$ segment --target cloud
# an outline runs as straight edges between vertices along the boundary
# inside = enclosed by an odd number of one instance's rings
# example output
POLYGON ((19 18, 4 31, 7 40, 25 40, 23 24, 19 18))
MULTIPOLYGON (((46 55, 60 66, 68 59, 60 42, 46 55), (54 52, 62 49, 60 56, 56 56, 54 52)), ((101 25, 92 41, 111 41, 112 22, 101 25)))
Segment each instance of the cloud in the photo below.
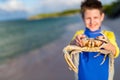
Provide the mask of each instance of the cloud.
POLYGON ((61 5, 58 7, 62 7, 62 5, 71 6, 73 6, 77 4, 81 4, 79 3, 83 0, 43 0, 39 3, 43 6, 47 6, 46 5, 49 7, 53 7, 54 5, 54 7, 58 5, 61 5))
POLYGON ((31 0, 32 3, 33 1, 33 4, 29 5, 29 3, 31 1, 28 0, 27 5, 26 4, 24 0, 6 0, 0 4, 0 9, 11 12, 16 11, 25 11, 30 14, 34 13, 37 12, 35 13, 44 12, 42 13, 46 12, 50 12, 59 11, 70 8, 77 8, 78 7, 79 9, 79 5, 82 0, 32 0, 34 1, 31 0))
POLYGON ((7 0, 1 3, 0 4, 0 20, 6 20, 11 19, 24 18, 26 17, 28 13, 27 14, 27 9, 24 3, 17 0, 7 0))
POLYGON ((19 11, 17 10, 22 11, 26 10, 25 4, 23 3, 19 0, 20 1, 16 0, 6 0, 5 2, 0 4, 0 9, 11 12, 14 11, 19 11))
MULTIPOLYGON (((66 9, 79 8, 80 6, 81 1, 82 1, 84 0, 3 0, 1 4, 0 5, 0 9, 3 10, 11 12, 16 11, 24 11, 28 13, 29 14, 41 13, 48 12, 54 12, 61 11, 66 9), (26 1, 26 3, 24 2, 26 1)), ((102 1, 104 0, 100 0, 102 1)))
POLYGON ((53 4, 54 6, 54 3, 59 4, 63 4, 72 5, 80 3, 80 2, 84 0, 43 0, 39 3, 44 4, 53 4))
POLYGON ((39 8, 41 12, 48 12, 61 11, 67 9, 75 8, 79 8, 80 4, 81 1, 84 1, 82 0, 40 0, 42 1, 38 4, 40 5, 39 8))

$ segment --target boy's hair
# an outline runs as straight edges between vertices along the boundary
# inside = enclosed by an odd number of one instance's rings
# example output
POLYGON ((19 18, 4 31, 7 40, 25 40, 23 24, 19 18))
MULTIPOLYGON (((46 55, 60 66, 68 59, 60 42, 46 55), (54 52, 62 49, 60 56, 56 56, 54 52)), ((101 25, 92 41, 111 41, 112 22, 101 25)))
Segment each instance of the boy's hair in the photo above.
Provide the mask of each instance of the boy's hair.
POLYGON ((102 15, 103 11, 102 7, 103 9, 102 3, 98 0, 84 0, 81 4, 81 10, 82 16, 84 19, 84 14, 85 10, 90 9, 98 9, 102 15))

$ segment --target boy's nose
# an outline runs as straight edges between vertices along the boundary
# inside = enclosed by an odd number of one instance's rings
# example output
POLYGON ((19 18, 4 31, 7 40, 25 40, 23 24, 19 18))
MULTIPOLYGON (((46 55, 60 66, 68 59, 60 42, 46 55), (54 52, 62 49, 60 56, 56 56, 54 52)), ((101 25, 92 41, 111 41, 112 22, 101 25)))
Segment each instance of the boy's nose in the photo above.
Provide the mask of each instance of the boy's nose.
POLYGON ((94 19, 92 17, 90 20, 90 24, 93 24, 94 23, 94 19))

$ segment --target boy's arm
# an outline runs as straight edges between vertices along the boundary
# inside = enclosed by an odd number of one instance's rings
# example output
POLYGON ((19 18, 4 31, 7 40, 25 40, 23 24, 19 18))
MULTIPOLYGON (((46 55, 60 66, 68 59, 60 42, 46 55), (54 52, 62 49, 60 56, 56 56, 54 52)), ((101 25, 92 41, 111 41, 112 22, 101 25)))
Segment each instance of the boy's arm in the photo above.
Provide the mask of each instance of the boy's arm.
MULTIPOLYGON (((114 57, 117 58, 119 55, 119 48, 116 42, 116 40, 115 36, 113 32, 109 31, 110 32, 104 32, 105 34, 105 36, 106 34, 110 42, 115 48, 115 53, 114 57)), ((84 30, 80 30, 78 31, 77 31, 70 42, 70 45, 76 45, 75 39, 77 35, 83 34, 84 30)))
POLYGON ((116 42, 116 40, 115 36, 113 32, 110 32, 109 36, 108 34, 107 36, 111 44, 113 44, 115 48, 115 53, 114 57, 117 58, 119 55, 119 48, 116 42))
POLYGON ((84 30, 80 30, 76 32, 73 37, 69 44, 72 45, 76 45, 76 43, 75 38, 79 35, 83 34, 84 30))
POLYGON ((72 45, 76 45, 76 43, 75 39, 78 34, 79 36, 79 31, 77 31, 74 35, 72 39, 69 44, 72 45))

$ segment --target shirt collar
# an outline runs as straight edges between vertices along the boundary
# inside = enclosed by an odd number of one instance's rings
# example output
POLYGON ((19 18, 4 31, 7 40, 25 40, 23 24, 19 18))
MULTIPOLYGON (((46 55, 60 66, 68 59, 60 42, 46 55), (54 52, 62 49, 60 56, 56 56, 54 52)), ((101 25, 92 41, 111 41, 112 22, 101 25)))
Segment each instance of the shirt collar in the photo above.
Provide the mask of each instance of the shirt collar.
POLYGON ((86 27, 85 30, 84 34, 89 37, 94 37, 98 36, 101 32, 101 27, 97 30, 96 31, 92 31, 86 27))

